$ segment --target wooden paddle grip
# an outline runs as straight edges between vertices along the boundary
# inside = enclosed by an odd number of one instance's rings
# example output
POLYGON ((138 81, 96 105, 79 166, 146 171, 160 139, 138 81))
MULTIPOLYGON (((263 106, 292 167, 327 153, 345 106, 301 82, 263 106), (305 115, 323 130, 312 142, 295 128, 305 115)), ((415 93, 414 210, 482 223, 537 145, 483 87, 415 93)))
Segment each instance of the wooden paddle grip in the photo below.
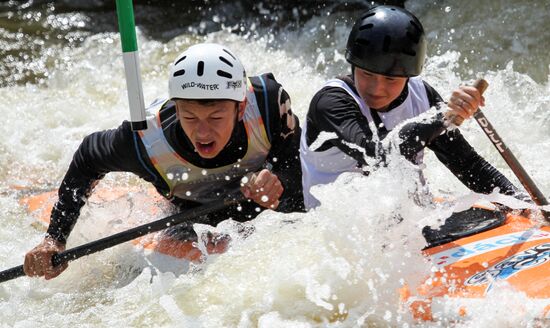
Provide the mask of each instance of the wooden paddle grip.
MULTIPOLYGON (((474 87, 479 91, 482 96, 484 92, 485 92, 488 86, 488 82, 486 80, 482 79, 477 79, 473 84, 474 87)), ((463 123, 464 119, 460 116, 452 114, 448 114, 450 115, 446 115, 446 119, 450 122, 454 124, 455 126, 459 126, 463 123)), ((477 110, 479 111, 479 107, 477 110)))

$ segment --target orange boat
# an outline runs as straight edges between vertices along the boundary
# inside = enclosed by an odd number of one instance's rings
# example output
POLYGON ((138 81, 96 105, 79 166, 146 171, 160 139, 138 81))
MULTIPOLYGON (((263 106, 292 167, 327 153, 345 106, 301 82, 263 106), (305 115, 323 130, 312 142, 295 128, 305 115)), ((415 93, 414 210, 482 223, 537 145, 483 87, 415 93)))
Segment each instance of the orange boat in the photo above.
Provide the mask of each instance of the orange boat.
POLYGON ((423 253, 431 261, 434 273, 419 286, 412 288, 407 286, 401 290, 401 300, 409 309, 415 319, 425 321, 454 320, 464 320, 470 315, 473 307, 480 306, 481 301, 494 288, 498 288, 504 282, 514 290, 524 293, 530 300, 530 310, 535 311, 534 316, 547 322, 550 318, 550 227, 546 226, 542 227, 526 217, 479 209, 486 216, 485 220, 479 220, 481 225, 472 224, 472 235, 465 228, 454 236, 450 231, 445 232, 447 222, 438 231, 426 227, 423 232, 430 245, 423 253))
MULTIPOLYGON (((189 260, 196 262, 200 260, 203 254, 192 242, 174 239, 161 232, 157 232, 132 240, 133 245, 138 249, 143 251, 148 260, 158 269, 162 271, 168 271, 179 274, 188 270, 189 260)), ((133 203, 139 203, 139 207, 145 217, 151 218, 150 221, 160 219, 162 215, 160 208, 167 205, 167 201, 153 189, 127 188, 122 187, 112 188, 98 187, 89 199, 89 203, 103 203, 114 202, 118 199, 127 197, 130 193, 133 198, 133 203)), ((20 203, 26 206, 27 210, 36 220, 38 224, 37 228, 42 229, 48 225, 51 211, 57 199, 57 191, 50 191, 21 198, 20 203)), ((206 248, 210 254, 223 252, 228 244, 223 242, 213 246, 209 243, 206 248)))
MULTIPOLYGON (((497 208, 477 208, 453 214, 439 229, 424 228, 423 233, 430 246, 422 252, 433 264, 434 273, 419 286, 407 286, 401 289, 401 301, 410 311, 415 319, 424 321, 453 320, 453 316, 458 321, 466 319, 471 312, 470 308, 479 306, 484 297, 500 282, 505 281, 516 290, 524 293, 533 303, 538 317, 550 320, 550 226, 542 227, 525 216, 501 213, 497 208)), ((199 260, 202 253, 188 242, 181 242, 170 238, 160 232, 131 241, 136 247, 143 250, 153 264, 162 271, 170 271, 178 274, 187 270, 189 263, 183 257, 191 251, 194 252, 193 260, 199 260)), ((109 202, 121 197, 127 197, 128 193, 142 196, 137 201, 148 211, 147 216, 154 218, 159 216, 159 203, 167 202, 152 189, 145 191, 129 188, 119 188, 113 189, 97 188, 89 202, 109 202)), ((52 207, 57 197, 56 192, 48 192, 20 200, 39 221, 47 224, 52 207)), ((224 249, 212 252, 223 252, 224 249)))

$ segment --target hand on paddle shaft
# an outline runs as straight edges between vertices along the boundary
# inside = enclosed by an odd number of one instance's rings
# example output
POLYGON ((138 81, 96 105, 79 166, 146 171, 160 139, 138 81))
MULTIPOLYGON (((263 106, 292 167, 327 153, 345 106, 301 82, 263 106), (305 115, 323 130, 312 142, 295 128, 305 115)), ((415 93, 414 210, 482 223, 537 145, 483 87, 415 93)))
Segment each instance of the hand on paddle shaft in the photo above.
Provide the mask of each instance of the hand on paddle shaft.
POLYGON ((249 199, 266 208, 273 209, 273 210, 277 208, 279 204, 279 199, 284 190, 283 186, 277 176, 266 169, 261 170, 261 171, 248 175, 241 180, 241 190, 244 196, 249 199))
POLYGON ((54 267, 52 261, 52 256, 62 252, 65 250, 65 245, 47 236, 46 236, 42 242, 26 254, 24 262, 24 271, 26 275, 30 277, 39 276, 44 276, 46 280, 48 280, 56 277, 64 271, 68 266, 67 262, 66 262, 54 267))
MULTIPOLYGON (((65 245, 55 240, 47 235, 42 242, 26 254, 23 267, 25 275, 32 277, 43 277, 47 280, 53 279, 62 273, 68 266, 68 262, 64 262, 54 267, 52 257, 56 254, 62 253, 65 249, 65 245)), ((227 235, 208 233, 200 237, 206 248, 208 254, 217 254, 225 252, 228 247, 230 239, 227 235)), ((198 248, 194 246, 195 241, 181 241, 176 247, 190 250, 186 253, 182 253, 182 258, 195 262, 199 262, 202 256, 202 252, 198 248)))
POLYGON ((486 81, 480 79, 475 82, 473 86, 462 86, 457 90, 454 91, 451 96, 448 103, 449 110, 445 114, 447 121, 452 123, 457 126, 460 126, 464 120, 471 118, 478 111, 479 107, 485 105, 485 100, 482 95, 488 85, 486 81))
MULTIPOLYGON (((549 204, 547 200, 513 154, 504 143, 499 135, 484 114, 479 110, 478 106, 484 104, 483 92, 487 89, 488 84, 484 79, 479 79, 474 82, 473 87, 467 86, 459 87, 461 88, 453 93, 448 103, 449 111, 445 114, 446 120, 446 125, 451 125, 451 123, 457 126, 461 125, 464 120, 473 116, 498 151, 529 194, 537 206, 545 206, 549 204)), ((547 221, 550 222, 550 212, 541 209, 542 214, 547 221)))
MULTIPOLYGON (((69 261, 75 260, 81 257, 92 254, 154 232, 162 231, 168 227, 186 222, 199 223, 208 223, 208 215, 215 212, 237 204, 243 200, 242 194, 240 190, 236 190, 226 195, 224 199, 215 200, 205 204, 187 209, 179 213, 124 231, 63 251, 64 245, 46 240, 30 252, 44 253, 41 255, 30 255, 29 260, 37 260, 38 264, 29 264, 17 266, 0 272, 0 283, 19 277, 24 276, 27 272, 31 275, 37 276, 42 274, 52 278, 59 274, 57 267, 69 261), (47 257, 51 260, 52 266, 46 265, 44 261, 47 257), (52 256, 49 255, 53 253, 57 253, 52 256), (51 267, 56 267, 53 271, 51 267)), ((220 240, 212 240, 213 242, 210 249, 215 252, 221 249, 216 246, 225 247, 222 242, 220 245, 220 240)))

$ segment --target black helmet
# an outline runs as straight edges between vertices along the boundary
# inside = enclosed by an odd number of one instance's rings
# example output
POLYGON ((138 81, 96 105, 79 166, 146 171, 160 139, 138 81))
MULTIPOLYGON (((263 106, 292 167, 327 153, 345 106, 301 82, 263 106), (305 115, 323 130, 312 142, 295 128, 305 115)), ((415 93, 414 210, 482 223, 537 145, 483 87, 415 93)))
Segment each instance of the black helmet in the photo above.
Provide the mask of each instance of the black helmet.
POLYGON ((392 6, 377 6, 364 13, 355 23, 348 38, 346 50, 346 59, 353 65, 371 72, 388 76, 405 77, 417 76, 421 73, 426 53, 426 42, 422 25, 415 16, 403 8, 392 6))

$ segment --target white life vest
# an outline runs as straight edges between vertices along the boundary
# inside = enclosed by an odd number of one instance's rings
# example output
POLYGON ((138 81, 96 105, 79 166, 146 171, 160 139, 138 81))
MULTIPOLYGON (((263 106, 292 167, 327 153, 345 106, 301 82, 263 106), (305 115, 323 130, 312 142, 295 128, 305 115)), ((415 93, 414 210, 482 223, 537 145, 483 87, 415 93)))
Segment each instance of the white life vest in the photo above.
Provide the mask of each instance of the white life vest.
POLYGON ((149 157, 155 168, 170 188, 169 194, 165 195, 169 199, 174 197, 203 203, 217 199, 221 196, 238 187, 242 177, 248 173, 258 171, 265 162, 271 147, 252 85, 249 80, 249 88, 247 92, 247 104, 243 119, 248 139, 247 151, 243 158, 236 162, 225 166, 207 169, 193 165, 175 152, 166 139, 161 125, 159 111, 167 101, 155 102, 148 110, 147 124, 148 128, 143 131, 138 131, 149 157))
MULTIPOLYGON (((321 203, 310 193, 310 188, 315 185, 332 183, 341 174, 345 172, 363 172, 356 160, 336 147, 332 147, 323 151, 316 151, 308 146, 306 141, 307 125, 307 120, 303 126, 300 145, 300 155, 302 170, 302 180, 305 208, 309 209, 317 206, 321 203)), ((430 109, 430 106, 425 86, 420 77, 409 78, 408 85, 408 96, 400 105, 387 112, 378 112, 379 117, 387 130, 389 131, 404 121, 413 118, 430 109)), ((326 82, 321 89, 328 86, 342 88, 352 97, 358 105, 362 114, 367 118, 372 130, 374 123, 370 109, 363 99, 358 95, 343 81, 339 79, 333 79, 326 82)), ((416 163, 421 164, 423 156, 423 150, 416 156, 416 163)))

